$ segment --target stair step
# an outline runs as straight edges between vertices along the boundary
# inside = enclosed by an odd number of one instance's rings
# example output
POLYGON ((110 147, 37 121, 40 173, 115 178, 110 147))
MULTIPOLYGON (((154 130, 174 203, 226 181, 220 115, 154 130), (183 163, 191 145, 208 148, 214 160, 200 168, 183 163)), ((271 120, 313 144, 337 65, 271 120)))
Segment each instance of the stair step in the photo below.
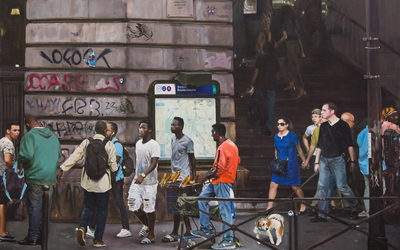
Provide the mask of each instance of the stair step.
MULTIPOLYGON (((299 59, 300 70, 307 95, 297 100, 292 99, 298 92, 280 90, 287 85, 284 79, 283 71, 278 73, 278 88, 276 92, 275 111, 275 119, 280 116, 285 116, 293 120, 295 131, 300 141, 306 128, 312 123, 310 112, 315 108, 321 108, 322 104, 329 101, 336 103, 339 109, 338 114, 347 111, 353 113, 356 121, 361 120, 366 115, 367 107, 367 89, 362 75, 356 70, 340 61, 336 56, 327 54, 322 61, 312 57, 303 58, 299 59)), ((235 105, 235 116, 233 120, 236 124, 236 141, 241 159, 241 165, 249 170, 248 186, 238 190, 238 195, 242 197, 267 198, 272 174, 268 169, 268 165, 274 157, 274 136, 278 131, 274 124, 272 131, 272 136, 265 136, 265 126, 260 126, 258 121, 251 124, 247 123, 247 112, 250 101, 249 97, 240 98, 238 94, 246 89, 250 82, 255 67, 242 67, 233 72, 236 93, 234 97, 235 105)), ((314 196, 317 187, 318 177, 314 177, 303 189, 305 196, 314 196)), ((277 198, 285 198, 293 192, 291 187, 279 186, 277 198)), ((301 180, 303 184, 314 172, 312 168, 308 170, 301 170, 301 180)), ((362 177, 356 175, 356 183, 363 188, 362 177)), ((246 59, 250 66, 255 60, 246 59)), ((279 62, 283 64, 282 57, 279 62)))

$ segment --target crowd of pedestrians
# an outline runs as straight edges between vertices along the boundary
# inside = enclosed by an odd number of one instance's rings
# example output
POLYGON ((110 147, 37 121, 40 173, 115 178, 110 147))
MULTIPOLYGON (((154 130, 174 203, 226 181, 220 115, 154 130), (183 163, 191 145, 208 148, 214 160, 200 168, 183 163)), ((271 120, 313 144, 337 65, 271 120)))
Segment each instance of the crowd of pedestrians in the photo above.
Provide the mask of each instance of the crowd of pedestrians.
MULTIPOLYGON (((43 185, 49 185, 50 207, 55 179, 60 182, 64 172, 69 170, 84 157, 86 163, 82 170, 81 185, 84 191, 84 209, 76 231, 78 244, 86 246, 86 236, 92 236, 94 247, 102 247, 107 244, 102 240, 106 225, 110 191, 121 214, 122 229, 115 237, 128 237, 132 236, 129 226, 128 210, 134 213, 142 224, 142 229, 137 233, 142 245, 155 244, 155 211, 158 181, 157 167, 160 154, 160 145, 151 138, 154 125, 148 120, 139 122, 139 134, 141 138, 136 144, 136 167, 133 180, 129 189, 127 209, 123 197, 124 175, 122 169, 124 158, 123 146, 116 137, 118 126, 112 122, 97 121, 94 127, 96 135, 83 141, 60 167, 60 171, 56 175, 58 159, 62 156, 59 140, 49 128, 41 127, 35 116, 27 115, 24 121, 28 132, 21 140, 19 154, 16 153, 13 143, 19 137, 20 128, 18 123, 9 123, 6 128, 6 136, 0 140, 0 171, 1 175, 17 162, 24 168, 29 219, 28 235, 18 243, 25 245, 41 245, 41 213, 43 185), (104 165, 103 173, 100 167, 104 165)), ((326 198, 310 206, 318 208, 320 212, 308 211, 317 216, 311 219, 313 223, 326 222, 330 202, 329 197, 342 195, 349 198, 355 198, 354 171, 357 163, 365 179, 365 197, 369 197, 368 160, 368 126, 356 134, 351 134, 355 116, 347 112, 338 117, 337 106, 329 102, 323 104, 321 109, 314 109, 311 113, 312 125, 308 126, 302 138, 307 154, 304 154, 291 120, 285 117, 278 117, 276 124, 278 131, 274 138, 275 157, 288 160, 287 171, 283 176, 272 175, 269 191, 269 199, 275 199, 279 185, 291 186, 299 198, 304 197, 301 185, 300 168, 307 169, 311 166, 320 173, 315 197, 326 198), (299 164, 298 156, 303 163, 299 164)), ((236 178, 236 170, 240 161, 238 149, 234 143, 226 137, 226 127, 221 124, 214 124, 210 134, 218 146, 212 170, 200 182, 212 179, 211 183, 202 192, 199 197, 212 197, 229 198, 236 178)), ((184 121, 181 117, 174 117, 171 123, 171 131, 174 135, 171 139, 171 173, 180 172, 179 183, 189 176, 194 180, 196 176, 196 163, 193 140, 183 133, 184 121)), ((5 212, 8 199, 5 195, 4 185, 1 185, 0 202, 0 241, 16 241, 14 237, 7 232, 5 212)), ((195 235, 206 239, 211 237, 208 214, 200 213, 200 230, 192 230, 188 217, 183 217, 186 228, 185 235, 195 235)), ((399 131, 397 111, 391 107, 382 110, 382 134, 388 129, 399 131)), ((357 219, 359 215, 369 216, 369 201, 360 202, 356 199, 347 199, 351 212, 349 219, 357 219)), ((221 217, 227 224, 232 224, 231 202, 218 202, 221 217)), ((231 231, 227 231, 219 244, 213 245, 213 249, 231 249, 235 248, 231 231)), ((171 233, 164 236, 162 242, 176 242, 181 216, 174 214, 174 225, 171 233)), ((206 212, 210 211, 208 201, 199 201, 199 208, 206 212)), ((296 215, 307 214, 306 206, 302 203, 296 215)), ((333 207, 342 207, 341 201, 332 202, 333 207)), ((267 210, 274 208, 274 202, 269 202, 267 210)), ((229 228, 223 225, 223 231, 229 228)))
MULTIPOLYGON (((118 126, 112 122, 97 121, 94 128, 96 134, 91 138, 84 139, 71 155, 60 167, 60 171, 56 173, 58 160, 62 155, 59 140, 49 128, 40 126, 36 118, 29 114, 25 118, 25 123, 28 133, 21 139, 20 152, 16 154, 13 142, 19 137, 20 129, 19 124, 14 122, 7 125, 6 136, 0 140, 1 157, 0 162, 0 176, 7 169, 11 169, 16 161, 20 164, 24 170, 27 187, 27 202, 29 217, 28 235, 18 244, 27 245, 38 245, 42 244, 41 231, 41 213, 43 185, 49 185, 49 208, 51 208, 54 181, 62 182, 63 173, 76 166, 78 161, 85 157, 85 164, 82 169, 81 180, 80 184, 84 192, 84 207, 79 224, 76 229, 77 241, 81 246, 86 246, 86 236, 93 236, 93 247, 100 247, 107 246, 103 239, 107 220, 110 191, 113 196, 121 215, 122 229, 115 237, 128 237, 132 236, 129 226, 128 214, 123 197, 124 174, 122 170, 124 163, 124 157, 130 157, 124 153, 123 147, 116 137, 118 126)), ((127 200, 128 209, 142 222, 142 229, 136 234, 141 240, 140 245, 155 244, 155 229, 156 216, 155 212, 158 182, 158 160, 160 156, 160 146, 152 137, 153 125, 149 120, 139 122, 139 134, 141 138, 135 145, 136 160, 134 178, 130 186, 127 200)), ((236 170, 240 160, 238 150, 235 144, 226 137, 226 127, 222 124, 213 124, 211 134, 218 147, 212 171, 200 181, 212 180, 211 184, 201 193, 200 197, 216 197, 229 198, 232 192, 232 188, 236 177, 236 170)), ((171 170, 172 174, 179 171, 180 175, 176 182, 181 183, 189 176, 194 180, 196 176, 196 160, 194 154, 194 141, 183 133, 184 121, 181 117, 174 117, 171 123, 171 131, 174 135, 171 139, 171 170)), ((4 184, 0 194, 0 241, 15 241, 16 239, 7 232, 5 212, 9 200, 5 194, 4 184)), ((200 218, 201 226, 200 230, 191 230, 188 216, 183 218, 186 226, 186 235, 209 235, 209 218, 201 212, 200 218)), ((219 202, 220 214, 225 222, 232 223, 231 202, 219 202)), ((213 249, 229 249, 234 248, 232 232, 227 230, 221 243, 214 245, 213 249)), ((174 217, 174 226, 171 233, 166 235, 161 241, 166 242, 176 241, 181 217, 178 213, 174 217)), ((200 201, 198 207, 208 212, 208 202, 200 201)))

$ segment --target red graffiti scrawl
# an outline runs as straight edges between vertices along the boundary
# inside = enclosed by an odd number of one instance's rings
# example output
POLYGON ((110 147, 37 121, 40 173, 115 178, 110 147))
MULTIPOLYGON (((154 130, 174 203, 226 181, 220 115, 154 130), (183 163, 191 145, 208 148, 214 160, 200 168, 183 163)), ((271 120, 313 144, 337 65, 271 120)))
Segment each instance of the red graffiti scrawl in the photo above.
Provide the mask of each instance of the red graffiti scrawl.
POLYGON ((53 86, 57 91, 60 87, 65 92, 75 91, 78 92, 99 92, 110 91, 119 92, 120 88, 119 84, 122 78, 120 77, 113 77, 112 82, 106 77, 100 80, 94 87, 94 89, 85 89, 85 85, 86 79, 84 75, 80 74, 63 74, 61 82, 57 74, 47 75, 40 75, 36 73, 31 73, 28 77, 28 85, 25 89, 25 91, 34 90, 49 91, 53 86), (71 86, 74 86, 74 91, 73 89, 71 86))

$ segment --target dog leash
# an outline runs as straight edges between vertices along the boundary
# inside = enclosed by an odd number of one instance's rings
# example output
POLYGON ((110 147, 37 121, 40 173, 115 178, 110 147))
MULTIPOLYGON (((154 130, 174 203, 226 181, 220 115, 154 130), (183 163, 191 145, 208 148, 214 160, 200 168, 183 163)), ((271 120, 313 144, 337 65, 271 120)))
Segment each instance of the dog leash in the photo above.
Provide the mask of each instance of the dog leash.
MULTIPOLYGON (((316 172, 305 181, 299 188, 300 189, 306 184, 314 177, 319 174, 319 171, 316 172)), ((295 190, 288 198, 291 198, 296 192, 295 190)))

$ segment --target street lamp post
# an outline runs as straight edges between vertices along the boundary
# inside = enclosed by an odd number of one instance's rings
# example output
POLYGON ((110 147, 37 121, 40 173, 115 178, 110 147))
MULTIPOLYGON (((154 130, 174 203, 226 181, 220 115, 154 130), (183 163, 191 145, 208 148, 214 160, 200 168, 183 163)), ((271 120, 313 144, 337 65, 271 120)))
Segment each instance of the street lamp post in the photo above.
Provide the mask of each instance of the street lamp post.
MULTIPOLYGON (((369 171, 370 179, 375 180, 370 183, 370 197, 377 197, 382 196, 383 192, 382 171, 382 150, 381 129, 380 114, 382 107, 380 78, 379 73, 379 55, 380 43, 378 37, 379 33, 378 4, 378 0, 366 0, 366 38, 363 40, 366 41, 367 63, 367 73, 365 77, 368 85, 368 126, 370 139, 369 142, 370 149, 369 162, 369 171)), ((380 243, 373 239, 372 237, 375 237, 382 241, 387 242, 383 218, 383 214, 382 214, 369 220, 369 234, 372 236, 368 238, 368 250, 386 250, 387 246, 380 243)), ((383 205, 381 200, 370 200, 370 215, 371 215, 382 210, 383 205)))

